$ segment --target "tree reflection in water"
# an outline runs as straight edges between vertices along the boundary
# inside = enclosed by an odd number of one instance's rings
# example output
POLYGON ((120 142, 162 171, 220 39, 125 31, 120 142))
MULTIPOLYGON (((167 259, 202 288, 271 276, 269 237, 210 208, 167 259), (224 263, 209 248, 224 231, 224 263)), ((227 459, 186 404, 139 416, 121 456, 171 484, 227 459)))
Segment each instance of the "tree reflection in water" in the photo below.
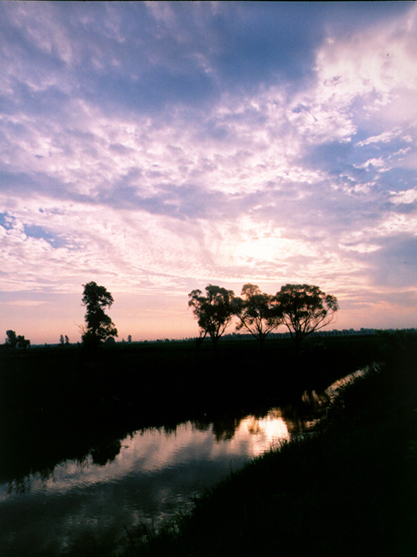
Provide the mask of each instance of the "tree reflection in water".
MULTIPOLYGON (((59 431, 52 432, 52 437, 49 430, 43 428, 34 430, 29 425, 27 430, 21 430, 18 438, 12 423, 9 432, 6 425, 2 425, 0 441, 1 446, 8 446, 11 450, 0 452, 0 482, 9 483, 11 492, 24 493, 28 488, 28 479, 35 474, 44 481, 48 480, 53 474, 55 467, 69 460, 77 462, 81 467, 88 464, 90 457, 95 465, 105 466, 116 459, 120 453, 123 439, 130 435, 138 434, 142 435, 149 430, 158 431, 165 435, 176 434, 179 426, 186 422, 181 421, 173 424, 155 427, 147 426, 135 431, 127 430, 110 432, 97 431, 95 437, 87 430, 83 432, 73 431, 63 428, 59 437, 59 431)), ((217 442, 231 441, 244 420, 246 420, 247 431, 254 436, 262 431, 261 421, 265 419, 283 419, 290 435, 296 435, 312 426, 329 400, 329 396, 325 393, 318 394, 314 391, 305 391, 298 402, 271 409, 259 408, 249 413, 246 409, 234 414, 224 414, 220 416, 205 414, 189 422, 196 431, 205 432, 211 431, 217 442)))
POLYGON ((275 444, 303 430, 306 418, 310 419, 322 399, 311 393, 296 404, 272 408, 258 408, 250 413, 243 409, 233 415, 203 415, 193 420, 163 427, 144 427, 136 431, 97 431, 94 438, 91 429, 86 429, 76 443, 74 434, 66 446, 62 439, 58 447, 38 430, 37 447, 45 450, 44 460, 41 453, 31 462, 31 453, 23 450, 1 455, 0 519, 10 532, 20 533, 18 546, 15 537, 5 536, 1 550, 2 557, 14 557, 28 554, 28 547, 42 537, 57 549, 55 553, 78 554, 93 540, 114 538, 114 543, 119 544, 125 534, 123 524, 129 529, 154 520, 156 524, 180 508, 187 508, 192 498, 221 479, 225 475, 275 444), (18 458, 24 455, 27 459, 14 468, 18 458))

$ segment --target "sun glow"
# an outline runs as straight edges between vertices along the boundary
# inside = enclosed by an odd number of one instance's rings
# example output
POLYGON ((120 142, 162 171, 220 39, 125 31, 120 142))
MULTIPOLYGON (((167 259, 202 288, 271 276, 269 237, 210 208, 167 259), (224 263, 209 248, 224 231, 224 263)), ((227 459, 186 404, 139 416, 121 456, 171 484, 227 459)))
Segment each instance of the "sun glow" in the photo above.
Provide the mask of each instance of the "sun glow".
MULTIPOLYGON (((269 55, 259 40, 259 30, 272 22, 279 30, 282 20, 279 7, 241 8, 193 3, 185 26, 181 7, 143 6, 141 17, 130 3, 120 3, 101 11, 100 5, 55 5, 46 11, 36 3, 4 3, 4 38, 0 58, 4 76, 0 86, 5 109, 0 118, 0 253, 2 261, 0 280, 0 328, 19 327, 31 340, 42 331, 49 331, 47 338, 35 340, 54 343, 58 328, 69 333, 78 311, 81 285, 93 280, 114 294, 117 328, 135 337, 157 336, 173 336, 194 328, 187 313, 187 292, 211 283, 238 289, 246 282, 274 284, 274 290, 287 281, 314 284, 345 298, 360 290, 374 308, 376 287, 384 286, 388 312, 409 317, 410 306, 398 307, 395 290, 417 283, 415 202, 417 66, 415 62, 417 6, 397 2, 388 19, 380 2, 370 23, 360 4, 352 3, 347 19, 334 16, 339 11, 310 11, 316 25, 300 35, 299 46, 284 57, 279 53, 290 29, 264 36, 269 55), (129 294, 137 316, 118 314, 118 294, 129 294), (245 38, 240 34, 241 24, 219 27, 216 13, 247 25, 245 38), (399 250, 404 272, 392 273, 393 249, 399 250), (183 310, 172 313, 172 297, 183 297, 183 310), (148 311, 148 296, 153 294, 156 308, 154 321, 148 311), (167 318, 160 320, 160 300, 164 300, 167 318), (48 302, 46 311, 36 313, 36 304, 48 302), (10 305, 17 300, 28 301, 26 318, 23 305, 10 305)), ((295 21, 302 29, 305 6, 294 4, 295 21)), ((340 318, 357 323, 357 313, 340 318)))

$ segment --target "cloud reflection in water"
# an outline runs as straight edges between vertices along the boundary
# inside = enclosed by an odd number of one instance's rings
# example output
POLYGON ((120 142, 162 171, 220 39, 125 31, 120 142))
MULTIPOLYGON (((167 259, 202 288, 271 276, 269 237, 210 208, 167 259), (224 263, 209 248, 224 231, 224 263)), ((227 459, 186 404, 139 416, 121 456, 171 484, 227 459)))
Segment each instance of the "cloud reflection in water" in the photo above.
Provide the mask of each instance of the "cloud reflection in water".
POLYGON ((81 462, 70 460, 56 466, 49 478, 37 473, 28 478, 22 490, 15 484, 0 486, 0 513, 3 533, 0 548, 2 557, 26 555, 30 547, 33 555, 51 550, 51 555, 74 550, 81 551, 95 540, 113 537, 113 543, 122 543, 125 537, 124 524, 130 529, 152 521, 156 524, 180 508, 187 508, 193 498, 232 470, 239 468, 252 457, 260 454, 282 439, 288 438, 288 430, 279 409, 274 409, 261 419, 249 415, 237 423, 234 431, 221 435, 212 424, 204 428, 190 422, 180 425, 173 431, 167 432, 162 428, 139 431, 121 441, 119 453, 104 465, 94 463, 92 453, 81 462))

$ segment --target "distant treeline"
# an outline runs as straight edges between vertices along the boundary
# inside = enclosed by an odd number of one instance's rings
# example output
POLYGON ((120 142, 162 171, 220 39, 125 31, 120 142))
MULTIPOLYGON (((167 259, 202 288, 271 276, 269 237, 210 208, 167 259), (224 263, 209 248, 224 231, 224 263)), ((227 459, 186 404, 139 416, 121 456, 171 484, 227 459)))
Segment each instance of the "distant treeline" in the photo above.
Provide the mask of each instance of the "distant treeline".
MULTIPOLYGON (((353 336, 374 335, 380 332, 397 333, 395 332, 417 333, 417 328, 395 329, 386 329, 362 328, 358 330, 348 329, 339 330, 335 329, 327 331, 316 331, 311 334, 311 338, 335 336, 353 336)), ((223 335, 225 339, 248 340, 252 338, 251 335, 247 334, 232 333, 232 334, 223 335)), ((291 338, 291 335, 288 331, 283 333, 270 333, 270 338, 291 338)))
MULTIPOLYGON (((364 336, 375 335, 379 333, 417 333, 417 328, 393 329, 360 328, 362 329, 346 329, 340 330, 336 329, 325 331, 323 330, 312 333, 311 338, 346 336, 364 336)), ((190 343, 195 341, 195 337, 173 338, 169 338, 137 340, 132 340, 130 334, 128 340, 115 341, 117 345, 167 343, 178 343, 185 342, 190 343)), ((246 341, 255 340, 253 336, 249 334, 239 333, 233 333, 225 334, 222 338, 226 341, 246 341)), ((60 342, 58 343, 32 344, 32 348, 57 347, 61 346, 70 347, 80 345, 80 342, 75 343, 65 342, 64 344, 60 342)), ((275 339, 287 339, 291 338, 291 334, 287 331, 282 333, 270 333, 268 338, 275 339)))

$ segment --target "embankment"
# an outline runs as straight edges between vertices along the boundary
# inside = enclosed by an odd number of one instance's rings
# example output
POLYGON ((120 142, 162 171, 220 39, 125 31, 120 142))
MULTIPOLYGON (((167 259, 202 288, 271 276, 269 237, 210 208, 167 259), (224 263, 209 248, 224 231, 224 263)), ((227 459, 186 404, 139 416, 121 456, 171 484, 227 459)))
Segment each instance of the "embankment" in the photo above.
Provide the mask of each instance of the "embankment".
POLYGON ((156 557, 161 555, 204 557, 271 555, 314 556, 382 556, 413 557, 417 550, 417 350, 414 335, 392 335, 383 339, 382 347, 385 363, 380 369, 360 378, 344 389, 314 434, 291 442, 255 460, 239 472, 233 474, 197 501, 194 511, 190 516, 182 517, 155 536, 134 539, 136 554, 156 557))

